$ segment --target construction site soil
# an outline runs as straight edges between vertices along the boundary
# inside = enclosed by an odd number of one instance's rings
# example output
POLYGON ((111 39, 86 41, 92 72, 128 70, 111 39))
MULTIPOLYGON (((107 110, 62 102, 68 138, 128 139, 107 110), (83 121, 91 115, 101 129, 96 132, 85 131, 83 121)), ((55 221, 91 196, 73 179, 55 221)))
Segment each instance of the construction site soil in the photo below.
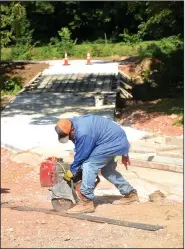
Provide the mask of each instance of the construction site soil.
MULTIPOLYGON (((34 212, 27 212, 17 211, 5 208, 1 208, 1 244, 2 248, 112 248, 183 248, 183 203, 168 201, 164 199, 162 202, 148 202, 122 206, 111 204, 115 197, 109 197, 99 196, 95 198, 96 209, 94 215, 104 217, 149 224, 166 226, 164 229, 153 232, 107 224, 94 223, 75 219, 34 212)), ((32 207, 38 207, 52 209, 51 203, 48 199, 49 192, 47 187, 41 187, 39 177, 39 167, 34 167, 24 164, 19 164, 13 161, 14 152, 1 147, 1 201, 14 205, 32 207)))

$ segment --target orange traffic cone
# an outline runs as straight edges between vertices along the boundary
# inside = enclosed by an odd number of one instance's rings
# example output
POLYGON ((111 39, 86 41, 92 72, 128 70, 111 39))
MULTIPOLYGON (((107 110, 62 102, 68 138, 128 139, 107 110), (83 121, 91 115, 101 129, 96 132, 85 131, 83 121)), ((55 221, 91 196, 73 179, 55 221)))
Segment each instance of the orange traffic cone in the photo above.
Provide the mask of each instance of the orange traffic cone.
POLYGON ((69 65, 68 61, 67 52, 65 52, 64 65, 63 63, 64 66, 69 65))
POLYGON ((88 51, 87 56, 87 61, 86 65, 91 65, 90 54, 88 51))

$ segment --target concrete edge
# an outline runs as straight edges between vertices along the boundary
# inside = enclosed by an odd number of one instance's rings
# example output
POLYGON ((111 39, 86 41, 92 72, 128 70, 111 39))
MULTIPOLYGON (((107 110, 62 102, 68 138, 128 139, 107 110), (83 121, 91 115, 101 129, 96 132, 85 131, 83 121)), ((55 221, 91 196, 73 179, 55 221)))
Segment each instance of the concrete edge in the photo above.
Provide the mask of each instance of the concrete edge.
MULTIPOLYGON (((145 154, 152 153, 160 154, 160 152, 162 156, 162 153, 166 153, 166 155, 171 152, 175 154, 176 151, 179 150, 183 150, 183 148, 179 146, 173 145, 170 146, 168 145, 167 144, 165 149, 165 146, 161 146, 161 148, 157 148, 150 146, 152 147, 147 146, 149 147, 144 146, 139 148, 139 146, 135 146, 134 148, 134 144, 132 147, 132 143, 129 151, 132 153, 141 153, 145 154), (168 146, 169 146, 170 147, 166 147, 168 146)), ((169 157, 171 157, 170 154, 169 157)))
POLYGON ((1 143, 1 147, 8 149, 14 152, 24 152, 24 150, 22 150, 13 146, 3 143, 1 143))
POLYGON ((184 148, 182 146, 174 145, 170 145, 166 144, 166 147, 156 148, 156 152, 170 152, 170 151, 174 152, 175 150, 179 150, 184 148), (170 147, 167 147, 168 146, 170 147))
POLYGON ((155 155, 168 157, 173 158, 178 158, 183 159, 184 157, 183 152, 182 155, 177 153, 169 154, 171 153, 165 152, 160 152, 160 151, 156 153, 157 154, 155 155))
POLYGON ((137 153, 130 152, 132 153, 129 153, 130 158, 134 160, 139 160, 145 162, 156 163, 163 164, 174 165, 178 166, 183 167, 183 160, 180 158, 173 158, 173 162, 171 162, 172 160, 172 158, 167 156, 168 157, 163 156, 159 156, 155 154, 157 153, 147 153, 143 154, 137 153))
MULTIPOLYGON (((136 160, 131 158, 131 160, 132 166, 139 167, 147 168, 152 169, 156 169, 166 171, 174 172, 179 173, 183 173, 183 167, 181 166, 166 164, 164 164, 153 162, 144 161, 140 160, 136 160)), ((4 143, 0 146, 6 148, 14 152, 18 153, 23 152, 27 152, 29 150, 23 150, 20 149, 10 145, 4 143)), ((42 154, 37 152, 36 154, 42 156, 43 156, 42 154)), ((30 151, 33 149, 31 148, 29 151, 30 151)))
POLYGON ((173 136, 175 137, 167 136, 166 135, 165 140, 166 145, 172 145, 179 146, 183 147, 184 146, 184 142, 183 144, 184 141, 183 138, 179 138, 179 136, 173 136))
POLYGON ((147 150, 140 148, 142 149, 134 148, 130 148, 129 153, 138 153, 145 154, 152 153, 156 153, 155 149, 151 149, 147 150))
POLYGON ((159 136, 163 138, 164 140, 164 145, 180 146, 182 145, 184 136, 183 135, 181 136, 169 136, 161 134, 153 133, 151 133, 142 138, 142 140, 145 140, 154 138, 158 138, 159 136), (169 143, 167 142, 166 144, 166 138, 167 140, 169 139, 173 139, 171 140, 175 139, 175 140, 177 139, 179 143, 179 139, 181 143, 180 145, 177 143, 178 144, 174 143, 169 143))
POLYGON ((156 169, 166 171, 174 172, 179 173, 183 173, 183 167, 181 166, 166 164, 158 163, 154 162, 150 162, 139 160, 131 159, 131 162, 132 166, 139 167, 147 168, 152 169, 156 169))
POLYGON ((24 85, 22 91, 24 91, 26 87, 33 83, 42 73, 43 72, 40 72, 34 76, 29 82, 24 85))
POLYGON ((17 153, 27 153, 27 152, 36 154, 40 156, 42 156, 42 153, 36 152, 32 152, 32 151, 35 147, 28 149, 22 150, 24 149, 20 149, 16 147, 5 143, 1 143, 1 147, 5 148, 17 153))

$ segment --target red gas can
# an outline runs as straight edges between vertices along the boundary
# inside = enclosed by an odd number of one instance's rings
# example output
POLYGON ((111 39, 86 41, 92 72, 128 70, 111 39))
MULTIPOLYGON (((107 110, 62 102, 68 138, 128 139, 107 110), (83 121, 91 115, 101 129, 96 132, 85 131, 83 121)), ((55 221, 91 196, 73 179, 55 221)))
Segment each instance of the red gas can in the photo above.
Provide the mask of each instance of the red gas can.
POLYGON ((62 158, 48 157, 45 161, 41 163, 40 168, 40 182, 42 187, 49 187, 54 185, 62 181, 63 180, 64 172, 70 168, 70 165, 64 162, 62 158))
POLYGON ((42 187, 49 187, 55 184, 56 182, 55 175, 56 177, 56 161, 51 158, 47 158, 46 161, 42 162, 40 166, 40 183, 42 187))

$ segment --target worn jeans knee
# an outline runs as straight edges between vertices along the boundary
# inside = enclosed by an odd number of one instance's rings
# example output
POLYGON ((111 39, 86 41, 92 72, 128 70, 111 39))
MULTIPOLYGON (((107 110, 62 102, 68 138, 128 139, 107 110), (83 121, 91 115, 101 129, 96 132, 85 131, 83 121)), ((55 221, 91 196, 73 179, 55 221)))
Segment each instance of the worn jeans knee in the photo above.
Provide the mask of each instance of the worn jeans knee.
POLYGON ((90 159, 82 164, 82 184, 80 190, 83 195, 87 198, 89 199, 93 199, 94 197, 95 182, 99 171, 101 169, 102 176, 108 180, 110 182, 116 186, 122 195, 123 195, 127 194, 134 189, 124 178, 120 173, 116 171, 116 167, 117 165, 115 161, 114 162, 114 157, 107 157, 109 158, 97 159, 90 159))
POLYGON ((110 182, 115 185, 115 187, 119 190, 122 195, 128 194, 131 191, 135 189, 126 181, 126 179, 117 171, 116 170, 117 163, 114 161, 114 157, 112 157, 108 162, 105 167, 102 168, 101 171, 102 176, 110 182))

